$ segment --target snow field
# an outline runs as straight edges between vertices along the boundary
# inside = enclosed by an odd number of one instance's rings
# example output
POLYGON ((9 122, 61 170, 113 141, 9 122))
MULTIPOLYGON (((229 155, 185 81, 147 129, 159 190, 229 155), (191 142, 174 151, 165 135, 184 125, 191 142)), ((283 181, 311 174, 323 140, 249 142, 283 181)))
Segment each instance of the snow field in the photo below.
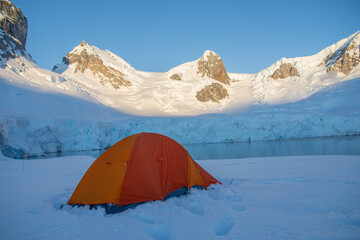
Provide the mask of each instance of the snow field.
POLYGON ((66 203, 85 172, 94 160, 90 157, 67 157, 43 160, 17 160, 3 159, 0 163, 0 190, 5 197, 0 198, 0 235, 5 239, 112 239, 121 237, 121 239, 227 239, 318 239, 360 239, 360 156, 300 156, 298 157, 279 157, 196 161, 224 184, 213 186, 206 191, 192 189, 188 195, 163 201, 150 202, 115 215, 105 215, 104 209, 90 210, 86 207, 78 208, 67 206, 60 210, 60 205, 66 203))

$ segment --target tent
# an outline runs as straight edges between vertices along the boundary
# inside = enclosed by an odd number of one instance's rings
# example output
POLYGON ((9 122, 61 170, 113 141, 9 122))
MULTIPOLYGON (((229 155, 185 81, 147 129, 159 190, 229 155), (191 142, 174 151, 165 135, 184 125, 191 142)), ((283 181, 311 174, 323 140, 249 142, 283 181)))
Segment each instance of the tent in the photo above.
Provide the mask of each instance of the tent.
POLYGON ((107 213, 112 213, 119 212, 145 202, 155 200, 165 200, 170 197, 177 196, 184 194, 191 188, 206 188, 211 184, 220 183, 195 162, 190 155, 180 144, 168 137, 154 133, 139 133, 127 137, 118 142, 108 149, 98 158, 94 162, 87 171, 79 183, 68 202, 69 205, 79 205, 104 206, 107 213))

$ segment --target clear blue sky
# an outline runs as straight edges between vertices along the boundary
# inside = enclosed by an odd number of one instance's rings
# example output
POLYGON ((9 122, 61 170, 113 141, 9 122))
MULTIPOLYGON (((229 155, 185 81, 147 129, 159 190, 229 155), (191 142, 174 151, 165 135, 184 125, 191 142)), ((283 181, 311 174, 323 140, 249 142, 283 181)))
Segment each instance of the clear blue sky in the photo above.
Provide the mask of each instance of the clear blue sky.
POLYGON ((198 59, 206 49, 213 50, 221 56, 229 72, 255 73, 269 66, 282 57, 292 57, 312 55, 326 47, 350 35, 360 29, 360 0, 354 0, 266 0, 262 1, 252 0, 243 1, 217 0, 170 0, 164 1, 106 0, 11 0, 15 5, 21 8, 28 21, 29 28, 26 48, 41 67, 49 69, 61 61, 63 57, 83 40, 102 49, 107 49, 123 58, 138 70, 158 72, 163 72, 182 63, 198 59))

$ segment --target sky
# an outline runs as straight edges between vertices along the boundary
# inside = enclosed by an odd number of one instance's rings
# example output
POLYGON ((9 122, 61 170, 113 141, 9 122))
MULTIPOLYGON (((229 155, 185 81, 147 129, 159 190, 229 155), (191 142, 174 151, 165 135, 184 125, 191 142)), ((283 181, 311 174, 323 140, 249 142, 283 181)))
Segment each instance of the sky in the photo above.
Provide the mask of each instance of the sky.
POLYGON ((220 1, 206 0, 169 0, 165 1, 133 0, 124 1, 120 0, 11 0, 15 5, 21 9, 28 21, 28 32, 26 48, 40 67, 51 70, 54 65, 61 62, 64 56, 83 41, 103 49, 107 49, 125 60, 138 70, 156 72, 165 72, 174 67, 183 63, 196 60, 208 49, 217 53, 223 59, 227 72, 244 73, 256 73, 272 64, 283 57, 289 58, 313 55, 330 45, 360 30, 360 0, 255 0, 241 1, 226 0, 220 1))

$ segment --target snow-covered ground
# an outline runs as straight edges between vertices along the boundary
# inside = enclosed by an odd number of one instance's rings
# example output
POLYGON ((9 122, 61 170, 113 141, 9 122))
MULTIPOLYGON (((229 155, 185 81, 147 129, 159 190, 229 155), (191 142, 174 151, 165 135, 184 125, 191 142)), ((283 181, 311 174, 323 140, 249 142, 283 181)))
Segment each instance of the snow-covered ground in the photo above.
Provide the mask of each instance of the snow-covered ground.
POLYGON ((189 195, 162 201, 150 202, 118 214, 106 216, 103 209, 93 210, 86 208, 74 208, 67 206, 60 210, 60 205, 66 203, 82 176, 95 159, 90 157, 65 157, 56 159, 36 160, 12 160, 1 157, 0 166, 0 239, 7 239, 119 239, 243 239, 273 239, 299 239, 303 240, 360 239, 360 156, 296 156, 221 160, 208 160, 196 161, 203 167, 223 183, 206 191, 192 190, 189 195))

